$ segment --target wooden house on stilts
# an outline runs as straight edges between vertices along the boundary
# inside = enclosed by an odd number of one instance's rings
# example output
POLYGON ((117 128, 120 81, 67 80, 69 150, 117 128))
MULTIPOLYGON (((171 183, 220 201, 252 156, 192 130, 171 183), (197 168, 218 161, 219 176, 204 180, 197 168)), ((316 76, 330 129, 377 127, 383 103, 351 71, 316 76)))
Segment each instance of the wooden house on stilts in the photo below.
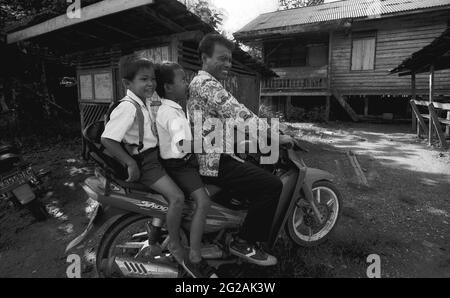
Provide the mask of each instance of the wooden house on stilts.
MULTIPOLYGON (((234 34, 235 38, 245 44, 262 50, 264 61, 280 76, 262 82, 262 101, 283 112, 289 111, 291 106, 305 107, 312 104, 323 106, 328 116, 332 112, 346 111, 349 119, 358 120, 378 117, 403 119, 410 118, 411 112, 409 101, 411 94, 410 78, 389 75, 390 71, 413 53, 427 45, 444 32, 449 25, 450 15, 450 0, 344 0, 313 6, 262 14, 234 34)), ((450 70, 445 70, 435 74, 434 92, 435 96, 446 97, 450 96, 450 70)), ((424 74, 416 74, 416 97, 428 98, 428 77, 424 74)))

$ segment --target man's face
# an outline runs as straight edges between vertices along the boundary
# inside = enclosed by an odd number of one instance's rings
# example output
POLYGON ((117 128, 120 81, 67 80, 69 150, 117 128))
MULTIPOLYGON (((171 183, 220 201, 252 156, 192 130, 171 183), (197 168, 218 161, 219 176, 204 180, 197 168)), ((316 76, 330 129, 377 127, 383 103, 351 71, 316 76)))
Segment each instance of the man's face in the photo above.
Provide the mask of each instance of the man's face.
POLYGON ((126 87, 130 90, 142 100, 145 102, 146 99, 151 98, 157 86, 156 82, 155 75, 153 68, 141 68, 136 74, 132 81, 125 80, 126 87))
POLYGON ((218 80, 222 80, 226 79, 231 69, 232 65, 232 51, 225 46, 221 44, 216 43, 211 57, 209 57, 204 53, 202 59, 203 61, 204 69, 218 80))

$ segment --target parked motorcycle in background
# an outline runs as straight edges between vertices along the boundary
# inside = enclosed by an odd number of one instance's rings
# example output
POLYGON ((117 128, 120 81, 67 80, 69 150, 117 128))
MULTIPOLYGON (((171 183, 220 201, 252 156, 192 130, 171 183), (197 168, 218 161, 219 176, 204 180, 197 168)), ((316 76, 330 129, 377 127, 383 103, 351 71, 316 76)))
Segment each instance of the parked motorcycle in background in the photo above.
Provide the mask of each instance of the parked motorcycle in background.
POLYGON ((39 197, 44 193, 43 182, 43 178, 51 173, 44 169, 35 172, 31 163, 24 161, 24 160, 20 151, 17 147, 9 145, 0 145, 0 200, 10 200, 15 206, 20 208, 24 207, 29 210, 37 221, 44 221, 49 217, 46 209, 43 204, 39 201, 39 197))

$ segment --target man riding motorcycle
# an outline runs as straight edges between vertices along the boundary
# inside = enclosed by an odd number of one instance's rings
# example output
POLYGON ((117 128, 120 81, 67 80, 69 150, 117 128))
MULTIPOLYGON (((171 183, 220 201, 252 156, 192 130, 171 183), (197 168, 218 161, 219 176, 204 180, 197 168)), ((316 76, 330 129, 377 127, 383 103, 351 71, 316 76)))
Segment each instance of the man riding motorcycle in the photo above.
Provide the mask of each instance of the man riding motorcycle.
MULTIPOLYGON (((234 154, 208 153, 197 154, 200 166, 200 173, 209 184, 214 184, 235 194, 237 199, 247 199, 249 203, 248 213, 239 234, 230 245, 230 253, 252 263, 262 266, 271 266, 277 264, 277 259, 263 250, 258 244, 268 240, 269 235, 276 208, 282 189, 282 184, 279 178, 249 162, 245 162, 234 154)), ((210 118, 218 118, 223 124, 231 118, 237 122, 244 121, 257 123, 261 125, 266 125, 266 129, 270 131, 270 127, 247 108, 236 100, 223 86, 219 81, 226 79, 231 69, 234 44, 219 34, 207 34, 200 43, 199 50, 202 61, 202 69, 192 81, 189 87, 190 96, 187 105, 191 123, 195 118, 197 113, 201 113, 203 120, 210 118)), ((293 144, 293 138, 281 134, 279 141, 281 145, 293 144)), ((232 141, 235 139, 228 135, 231 130, 226 129, 226 141, 232 141)), ((203 131, 203 137, 207 138, 208 131, 203 131)))

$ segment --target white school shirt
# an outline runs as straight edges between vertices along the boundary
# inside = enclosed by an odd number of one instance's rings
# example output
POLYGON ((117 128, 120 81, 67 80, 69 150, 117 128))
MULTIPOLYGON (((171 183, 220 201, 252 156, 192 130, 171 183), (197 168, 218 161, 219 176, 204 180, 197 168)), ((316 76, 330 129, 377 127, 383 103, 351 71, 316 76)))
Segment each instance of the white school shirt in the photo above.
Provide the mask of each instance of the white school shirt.
POLYGON ((156 120, 159 138, 160 154, 162 159, 166 160, 169 159, 179 159, 183 158, 188 154, 181 152, 176 145, 183 140, 192 141, 192 134, 190 125, 181 106, 175 102, 167 99, 161 99, 162 104, 159 109, 157 115, 156 120))
MULTIPOLYGON (((139 145, 139 128, 138 119, 136 115, 136 109, 134 104, 125 101, 120 103, 113 111, 110 116, 110 120, 106 125, 102 137, 119 142, 124 142, 128 144, 132 144, 139 145)), ((141 108, 144 118, 144 125, 143 148, 141 152, 149 149, 154 148, 158 145, 158 138, 153 133, 151 127, 151 121, 150 110, 149 110, 151 99, 146 99, 147 107, 142 101, 142 100, 131 91, 127 89, 127 94, 126 99, 128 97, 137 102, 141 108)), ((137 146, 132 153, 134 155, 139 154, 137 146)))

